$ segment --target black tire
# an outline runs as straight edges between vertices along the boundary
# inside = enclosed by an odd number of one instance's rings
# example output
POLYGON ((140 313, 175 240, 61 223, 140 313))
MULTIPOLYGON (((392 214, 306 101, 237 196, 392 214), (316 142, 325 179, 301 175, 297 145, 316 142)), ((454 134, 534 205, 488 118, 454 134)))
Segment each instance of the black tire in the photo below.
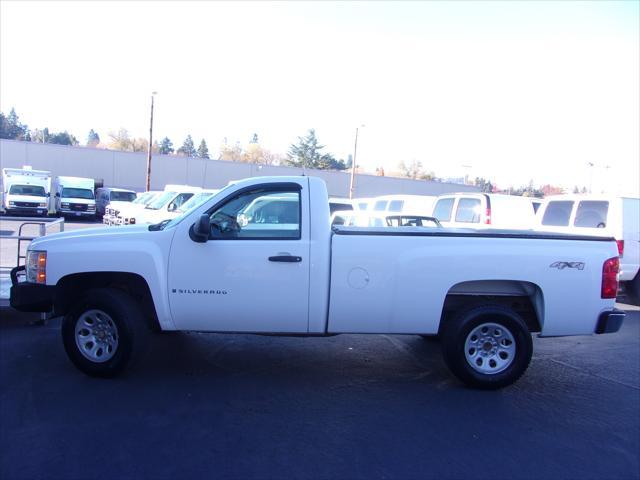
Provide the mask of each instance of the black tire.
POLYGON ((627 286, 627 291, 630 298, 633 303, 640 306, 640 270, 638 272, 633 280, 627 283, 626 288, 627 286))
POLYGON ((126 367, 134 364, 146 350, 149 330, 143 314, 137 303, 127 293, 111 288, 103 288, 87 291, 73 306, 65 316, 62 323, 62 336, 65 350, 70 360, 76 367, 87 375, 99 377, 114 377, 123 371, 126 367), (105 313, 109 316, 116 328, 118 342, 112 357, 106 361, 93 361, 82 353, 76 341, 76 325, 84 313, 92 310, 97 310, 105 313))
MULTIPOLYGON (((474 307, 461 312, 454 318, 445 320, 441 332, 443 356, 446 363, 454 375, 466 385, 473 388, 489 390, 502 388, 514 383, 524 374, 531 360, 533 349, 531 334, 522 318, 511 309, 498 305, 486 305, 474 307), (505 329, 511 336, 515 345, 515 353, 510 359, 508 353, 497 351, 499 355, 505 354, 510 362, 505 368, 497 373, 484 373, 477 370, 466 358, 465 345, 468 337, 472 340, 471 331, 487 323, 496 324, 505 329)), ((484 366, 485 370, 490 370, 491 359, 496 357, 475 358, 484 366)), ((478 347, 478 356, 485 350, 478 347)), ((471 347, 471 352, 476 351, 471 347)), ((491 329, 488 336, 491 337, 491 329)))

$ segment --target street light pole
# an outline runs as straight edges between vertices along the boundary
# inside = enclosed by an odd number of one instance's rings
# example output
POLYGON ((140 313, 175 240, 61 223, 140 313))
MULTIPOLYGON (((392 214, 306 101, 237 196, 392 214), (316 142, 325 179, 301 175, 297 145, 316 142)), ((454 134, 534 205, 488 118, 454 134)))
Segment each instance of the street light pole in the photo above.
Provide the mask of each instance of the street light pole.
POLYGON ((150 191, 151 169, 152 152, 153 140, 152 136, 153 134, 153 123, 154 101, 154 96, 158 93, 154 91, 151 96, 150 124, 149 143, 148 150, 147 163, 146 186, 146 191, 150 191))
POLYGON ((361 124, 361 126, 356 128, 355 136, 354 151, 352 162, 351 175, 350 180, 349 199, 353 198, 354 187, 355 171, 357 166, 356 163, 357 148, 358 136, 359 128, 365 126, 361 124))

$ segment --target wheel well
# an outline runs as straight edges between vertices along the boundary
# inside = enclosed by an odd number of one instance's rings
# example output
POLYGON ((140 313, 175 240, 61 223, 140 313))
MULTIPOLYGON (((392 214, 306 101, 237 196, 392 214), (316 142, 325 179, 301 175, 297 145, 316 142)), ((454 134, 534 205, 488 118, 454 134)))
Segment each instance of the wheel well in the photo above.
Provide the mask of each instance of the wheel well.
POLYGON ((523 318, 530 332, 540 332, 544 323, 543 312, 543 298, 541 290, 538 286, 530 282, 512 281, 476 281, 464 282, 454 285, 449 291, 445 299, 441 316, 440 326, 457 315, 460 311, 482 305, 495 304, 511 309, 523 318))
POLYGON ((56 315, 65 315, 71 307, 73 301, 86 291, 99 288, 114 288, 124 291, 139 303, 145 315, 145 319, 152 330, 159 331, 160 327, 150 289, 145 279, 141 275, 125 272, 93 272, 68 275, 59 280, 56 287, 56 296, 54 304, 54 311, 56 315))

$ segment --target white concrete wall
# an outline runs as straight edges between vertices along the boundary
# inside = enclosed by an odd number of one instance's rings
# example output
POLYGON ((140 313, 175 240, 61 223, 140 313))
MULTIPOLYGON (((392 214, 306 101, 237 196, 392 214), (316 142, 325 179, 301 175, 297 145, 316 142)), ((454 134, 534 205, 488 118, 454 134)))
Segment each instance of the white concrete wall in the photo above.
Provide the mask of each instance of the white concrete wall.
MULTIPOLYGON (((0 139, 0 167, 20 167, 30 164, 34 169, 49 170, 54 175, 85 177, 103 181, 104 185, 141 191, 145 189, 146 154, 81 147, 75 147, 0 139)), ((153 155, 151 189, 162 189, 167 184, 187 184, 207 188, 220 188, 230 181, 255 176, 288 175, 301 175, 302 169, 290 167, 260 165, 177 156, 153 155)), ((355 180, 354 197, 371 197, 389 194, 437 195, 443 193, 461 191, 478 191, 478 187, 455 184, 357 174, 355 180)), ((307 169, 306 174, 320 177, 326 181, 330 196, 348 197, 350 176, 348 172, 313 170, 307 169)))

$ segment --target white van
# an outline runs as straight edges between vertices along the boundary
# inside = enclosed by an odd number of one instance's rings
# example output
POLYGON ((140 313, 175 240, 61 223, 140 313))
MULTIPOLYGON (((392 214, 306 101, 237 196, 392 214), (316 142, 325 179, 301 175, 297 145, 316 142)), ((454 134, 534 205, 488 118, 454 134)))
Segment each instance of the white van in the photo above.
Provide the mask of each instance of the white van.
POLYGON ((537 230, 598 236, 610 236, 616 239, 620 256, 620 281, 633 283, 625 285, 640 299, 640 214, 640 198, 635 198, 598 195, 572 194, 570 195, 558 195, 546 198, 537 213, 537 230))
POLYGON ((410 195, 386 195, 370 199, 368 207, 366 211, 370 213, 382 215, 387 214, 406 214, 426 216, 430 216, 436 196, 410 195))
POLYGON ((54 179, 55 203, 55 208, 56 212, 59 216, 70 217, 88 217, 95 218, 96 212, 96 206, 94 192, 95 183, 93 179, 79 177, 59 176, 54 179))
POLYGON ((533 229, 536 223, 534 210, 531 200, 527 197, 482 193, 456 193, 454 194, 446 194, 438 196, 434 204, 432 216, 438 219, 444 227, 469 228, 533 229))
POLYGON ((8 214, 31 215, 36 215, 47 216, 49 208, 51 181, 51 172, 31 169, 31 167, 26 166, 22 169, 14 168, 2 168, 2 210, 8 214))

